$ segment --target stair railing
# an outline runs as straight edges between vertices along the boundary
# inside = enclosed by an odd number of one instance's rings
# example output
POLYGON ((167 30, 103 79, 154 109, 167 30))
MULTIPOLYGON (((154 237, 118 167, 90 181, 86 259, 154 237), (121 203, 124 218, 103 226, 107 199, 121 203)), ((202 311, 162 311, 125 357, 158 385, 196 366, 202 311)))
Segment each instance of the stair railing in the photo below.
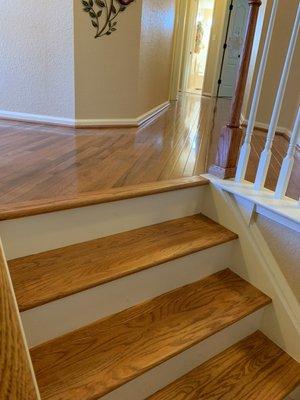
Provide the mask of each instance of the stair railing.
MULTIPOLYGON (((299 33, 300 19, 300 3, 298 7, 282 73, 280 80, 271 118, 264 148, 260 156, 254 183, 245 182, 245 177, 249 161, 252 139, 261 92, 263 80, 265 73, 275 20, 278 9, 278 0, 273 0, 273 5, 258 74, 245 137, 239 153, 239 139, 233 137, 238 129, 238 124, 234 127, 235 131, 231 131, 231 136, 227 136, 227 140, 224 140, 224 130, 230 126, 229 124, 223 129, 219 143, 218 154, 216 160, 216 165, 212 166, 209 171, 213 175, 223 178, 236 178, 232 181, 228 182, 227 186, 236 193, 236 187, 242 187, 243 182, 247 184, 247 194, 251 189, 251 196, 256 198, 263 197, 262 194, 265 189, 266 178, 269 170, 273 144, 286 87, 299 33), (217 163, 220 159, 219 152, 225 154, 230 152, 232 147, 234 141, 234 154, 230 157, 235 162, 239 156, 237 165, 230 163, 228 158, 223 165, 217 163), (217 167, 221 167, 221 172, 217 167)), ((275 192, 268 193, 268 199, 272 198, 274 201, 286 199, 286 194, 294 163, 297 145, 300 140, 300 106, 298 111, 289 140, 289 144, 287 152, 282 164, 279 176, 277 182, 275 192)), ((289 198, 289 205, 293 201, 289 198)), ((240 131, 237 136, 241 136, 240 131)), ((297 205, 300 206, 300 200, 297 205)))
POLYGON ((0 244, 0 400, 39 400, 40 398, 32 367, 30 358, 23 331, 15 297, 7 265, 4 255, 1 243, 0 244))
POLYGON ((238 153, 243 133, 240 123, 242 106, 244 98, 246 84, 248 76, 250 62, 256 28, 259 10, 262 3, 261 0, 249 0, 249 12, 243 48, 237 79, 231 110, 230 120, 228 124, 222 128, 217 151, 215 163, 210 167, 209 172, 214 175, 224 179, 231 178, 235 176, 238 153))

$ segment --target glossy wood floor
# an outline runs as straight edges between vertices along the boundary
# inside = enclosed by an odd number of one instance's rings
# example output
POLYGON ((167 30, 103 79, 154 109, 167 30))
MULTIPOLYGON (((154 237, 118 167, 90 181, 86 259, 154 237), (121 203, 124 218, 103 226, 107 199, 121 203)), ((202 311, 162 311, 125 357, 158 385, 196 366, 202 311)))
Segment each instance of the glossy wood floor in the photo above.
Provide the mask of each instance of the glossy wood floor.
MULTIPOLYGON (((137 128, 89 129, 76 129, 0 120, 0 214, 6 211, 17 209, 28 208, 37 203, 49 204, 59 201, 68 201, 85 196, 96 196, 100 193, 105 193, 108 199, 110 191, 123 190, 134 186, 139 187, 151 183, 188 178, 205 172, 208 159, 212 161, 220 129, 228 117, 230 102, 226 100, 219 100, 214 120, 214 127, 211 131, 211 121, 212 100, 193 94, 184 94, 177 103, 173 103, 170 108, 153 121, 145 126, 137 128)), ((273 187, 287 143, 283 137, 276 136, 275 147, 267 186, 273 187)), ((255 166, 264 141, 264 133, 256 131, 247 179, 253 178, 255 166)), ((300 158, 298 154, 288 194, 296 199, 300 193, 300 158)), ((159 183, 159 187, 167 186, 159 183)))

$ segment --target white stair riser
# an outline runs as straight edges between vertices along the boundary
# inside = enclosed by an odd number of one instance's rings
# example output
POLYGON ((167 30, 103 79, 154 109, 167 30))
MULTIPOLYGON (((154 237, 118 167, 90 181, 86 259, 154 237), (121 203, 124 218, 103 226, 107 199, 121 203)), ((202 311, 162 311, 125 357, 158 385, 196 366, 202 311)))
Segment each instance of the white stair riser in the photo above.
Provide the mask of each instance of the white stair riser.
POLYGON ((201 212, 203 199, 207 190, 208 186, 189 188, 142 197, 62 211, 0 222, 0 233, 7 260, 66 246, 72 244, 86 241, 162 222, 195 214, 201 212))
POLYGON ((143 400, 152 394, 166 386, 178 378, 182 376, 232 345, 258 330, 260 326, 260 322, 264 309, 261 309, 230 326, 224 329, 193 347, 145 373, 141 376, 117 389, 105 396, 101 397, 101 400, 143 400))
POLYGON ((91 289, 87 290, 21 313, 23 323, 29 346, 31 347, 91 323, 99 319, 130 307, 174 289, 201 279, 230 266, 232 250, 235 240, 228 243, 213 247, 148 269, 91 289))

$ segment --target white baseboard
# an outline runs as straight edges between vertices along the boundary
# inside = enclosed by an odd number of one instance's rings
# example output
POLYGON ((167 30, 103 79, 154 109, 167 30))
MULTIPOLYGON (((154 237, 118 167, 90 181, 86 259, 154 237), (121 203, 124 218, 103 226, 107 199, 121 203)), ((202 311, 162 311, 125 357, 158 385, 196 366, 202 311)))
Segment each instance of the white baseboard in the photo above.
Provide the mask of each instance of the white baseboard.
POLYGON ((69 126, 73 126, 74 124, 74 119, 70 118, 57 117, 45 115, 16 112, 15 112, 0 110, 0 119, 11 120, 19 121, 24 122, 41 123, 55 125, 69 126))
POLYGON ((37 123, 42 123, 46 124, 66 126, 77 127, 83 128, 84 127, 126 127, 124 126, 136 127, 140 126, 156 116, 170 105, 170 101, 166 101, 143 114, 135 118, 119 119, 81 119, 67 118, 43 115, 26 113, 15 112, 0 110, 0 119, 4 119, 28 122, 37 123))
MULTIPOLYGON (((282 134, 286 136, 291 136, 291 132, 288 128, 280 126, 277 126, 276 133, 278 134, 282 134)), ((269 127, 269 124, 264 123, 257 121, 255 123, 255 128, 263 130, 268 131, 269 127)), ((241 117, 241 124, 247 126, 248 124, 248 119, 245 118, 243 114, 241 117)))
POLYGON ((118 119, 76 119, 74 123, 76 127, 113 127, 120 127, 127 126, 136 127, 140 126, 149 120, 153 118, 159 113, 165 109, 170 106, 170 101, 167 101, 155 107, 147 112, 136 118, 118 119))

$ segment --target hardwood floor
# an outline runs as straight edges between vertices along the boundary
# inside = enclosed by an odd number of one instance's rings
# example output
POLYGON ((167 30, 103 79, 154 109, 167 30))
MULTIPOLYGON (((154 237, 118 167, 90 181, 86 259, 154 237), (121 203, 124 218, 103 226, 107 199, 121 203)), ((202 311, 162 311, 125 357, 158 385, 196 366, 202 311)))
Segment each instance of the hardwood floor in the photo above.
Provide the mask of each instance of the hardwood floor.
POLYGON ((174 187, 174 179, 191 177, 204 171, 203 161, 197 161, 205 129, 210 101, 197 95, 183 96, 181 101, 173 104, 156 119, 147 125, 139 128, 91 129, 77 129, 4 121, 0 121, 0 180, 1 184, 0 205, 2 219, 9 217, 9 211, 27 209, 27 213, 32 206, 56 202, 70 202, 73 198, 85 203, 90 196, 97 198, 104 192, 107 202, 111 190, 113 199, 121 188, 172 180, 174 187))
POLYGON ((26 310, 116 279, 163 263, 211 247, 236 239, 237 235, 202 215, 194 215, 194 216, 182 218, 94 240, 9 261, 9 267, 20 311, 26 310))
MULTIPOLYGON (((205 172, 208 164, 213 160, 216 144, 221 127, 227 120, 230 101, 219 99, 213 130, 211 130, 211 112, 213 108, 213 100, 193 94, 184 94, 165 111, 147 125, 139 128, 85 129, 77 129, 0 120, 0 220, 36 213, 129 197, 132 189, 135 194, 141 195, 146 191, 163 189, 174 188, 179 183, 178 179, 188 180, 180 185, 188 184, 189 178, 205 172)), ((270 171, 266 186, 273 188, 282 158, 288 143, 282 136, 276 136, 270 171)), ((253 179, 255 166, 264 141, 264 133, 255 132, 247 179, 253 179)), ((298 152, 288 193, 290 197, 298 198, 300 193, 300 157, 298 152)))
POLYGON ((300 365, 265 336, 258 331, 213 358, 146 400, 252 400, 283 400, 300 382, 300 365))
POLYGON ((87 326, 31 349, 32 360, 43 400, 88 400, 97 399, 116 388, 142 374, 146 371, 187 349, 270 303, 271 299, 229 270, 224 270, 192 284, 179 288, 87 326))

